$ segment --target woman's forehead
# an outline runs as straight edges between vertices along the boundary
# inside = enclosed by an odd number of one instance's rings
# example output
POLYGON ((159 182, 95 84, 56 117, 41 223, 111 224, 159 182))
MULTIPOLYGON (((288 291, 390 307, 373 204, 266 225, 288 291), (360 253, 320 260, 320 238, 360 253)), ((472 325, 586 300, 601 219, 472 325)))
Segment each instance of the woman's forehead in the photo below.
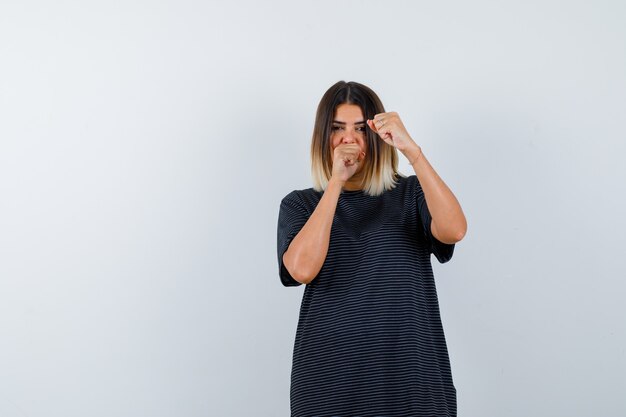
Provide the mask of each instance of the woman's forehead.
POLYGON ((338 123, 342 123, 344 124, 348 123, 353 124, 365 123, 363 113, 361 109, 358 105, 352 104, 342 104, 336 107, 333 121, 338 123))

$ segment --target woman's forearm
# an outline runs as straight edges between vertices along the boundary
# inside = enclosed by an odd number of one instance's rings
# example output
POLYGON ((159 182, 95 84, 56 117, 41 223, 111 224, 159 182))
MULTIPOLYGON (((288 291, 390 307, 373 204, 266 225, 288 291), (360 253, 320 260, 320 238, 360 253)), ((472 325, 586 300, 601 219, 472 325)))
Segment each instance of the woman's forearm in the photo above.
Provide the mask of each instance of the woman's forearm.
POLYGON ((316 208, 301 230, 293 239, 283 257, 283 262, 286 268, 295 280, 304 284, 310 283, 318 274, 326 258, 329 245, 331 229, 336 208, 343 184, 339 181, 331 179, 316 208))
POLYGON ((435 238, 444 243, 455 243, 461 240, 465 235, 467 228, 467 222, 461 207, 458 201, 452 192, 440 177, 423 154, 420 147, 416 144, 403 152, 411 163, 421 185, 428 208, 432 218, 431 230, 435 238))

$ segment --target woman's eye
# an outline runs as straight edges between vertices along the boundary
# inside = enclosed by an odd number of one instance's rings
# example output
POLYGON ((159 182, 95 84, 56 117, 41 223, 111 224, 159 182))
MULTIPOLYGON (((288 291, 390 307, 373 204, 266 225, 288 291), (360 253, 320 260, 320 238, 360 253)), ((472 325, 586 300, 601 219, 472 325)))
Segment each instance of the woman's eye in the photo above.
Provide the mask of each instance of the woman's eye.
MULTIPOLYGON (((345 130, 346 129, 342 126, 332 126, 331 129, 333 132, 343 130, 345 130)), ((365 127, 363 126, 359 126, 361 127, 356 127, 355 130, 356 132, 363 133, 365 132, 365 127)))

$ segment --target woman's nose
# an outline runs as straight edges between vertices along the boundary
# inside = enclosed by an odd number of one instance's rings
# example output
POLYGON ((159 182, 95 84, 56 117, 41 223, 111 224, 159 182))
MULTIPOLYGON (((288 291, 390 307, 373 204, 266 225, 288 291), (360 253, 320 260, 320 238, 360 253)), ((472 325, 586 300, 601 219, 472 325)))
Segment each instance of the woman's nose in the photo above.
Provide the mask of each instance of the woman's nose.
POLYGON ((344 134, 342 139, 342 143, 348 144, 356 142, 355 141, 355 133, 351 130, 346 130, 344 134))

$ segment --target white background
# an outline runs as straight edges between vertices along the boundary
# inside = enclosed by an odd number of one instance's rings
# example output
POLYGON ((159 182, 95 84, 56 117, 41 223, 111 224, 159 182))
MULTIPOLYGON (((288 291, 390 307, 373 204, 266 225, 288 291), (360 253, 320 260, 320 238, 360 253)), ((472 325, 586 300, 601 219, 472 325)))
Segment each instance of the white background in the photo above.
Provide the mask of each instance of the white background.
MULTIPOLYGON (((355 80, 374 88, 389 111, 397 111, 433 166, 456 194, 468 218, 469 230, 449 264, 434 264, 442 316, 458 396, 459 416, 626 416, 625 234, 626 72, 626 7, 622 1, 341 1, 292 2, 120 1, 5 1, 0 2, 0 417, 89 416, 288 416, 292 347, 303 288, 283 288, 277 274, 276 225, 280 200, 292 190, 311 187, 308 154, 316 105, 327 88, 338 80, 355 80)), ((409 165, 402 160, 401 171, 410 175, 409 165)))

